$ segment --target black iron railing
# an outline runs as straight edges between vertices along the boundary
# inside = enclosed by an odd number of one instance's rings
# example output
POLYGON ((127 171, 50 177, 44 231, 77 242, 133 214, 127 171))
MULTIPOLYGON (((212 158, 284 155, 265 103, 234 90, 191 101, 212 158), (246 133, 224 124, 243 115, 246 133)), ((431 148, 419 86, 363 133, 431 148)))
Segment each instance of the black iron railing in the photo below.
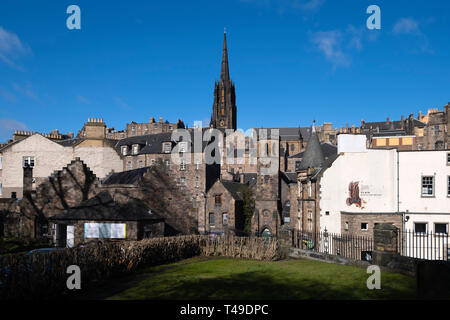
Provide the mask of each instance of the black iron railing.
POLYGON ((449 236, 448 233, 418 232, 410 230, 406 230, 402 231, 399 231, 398 242, 398 250, 401 255, 420 259, 433 260, 450 260, 449 236))
POLYGON ((333 255, 337 255, 352 259, 359 260, 371 261, 374 244, 373 237, 348 234, 331 233, 326 231, 316 232, 311 232, 297 231, 297 236, 294 240, 294 246, 306 250, 333 255))

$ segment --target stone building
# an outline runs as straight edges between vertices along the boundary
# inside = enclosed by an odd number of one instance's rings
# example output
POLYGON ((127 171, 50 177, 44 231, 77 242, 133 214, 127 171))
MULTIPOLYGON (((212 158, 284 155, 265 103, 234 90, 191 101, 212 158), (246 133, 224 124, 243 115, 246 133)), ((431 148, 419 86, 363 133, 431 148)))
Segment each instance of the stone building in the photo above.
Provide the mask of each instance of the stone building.
MULTIPOLYGON (((206 200, 206 216, 204 219, 206 225, 204 229, 206 233, 225 234, 232 234, 239 235, 244 234, 245 224, 244 207, 245 193, 250 191, 250 187, 247 183, 243 183, 232 181, 217 180, 207 193, 206 200)), ((247 202, 252 197, 248 194, 247 202)))
MULTIPOLYGON (((148 123, 137 123, 133 121, 126 124, 126 130, 116 130, 113 128, 106 128, 106 138, 113 140, 119 140, 131 137, 148 135, 153 134, 171 132, 176 129, 185 128, 184 122, 178 119, 176 123, 170 123, 166 120, 165 122, 161 116, 158 121, 154 121, 156 120, 151 116, 148 123)), ((77 135, 77 138, 83 138, 86 134, 86 125, 84 125, 77 135)), ((101 119, 91 119, 94 121, 104 121, 101 119)))
POLYGON ((370 148, 384 149, 393 148, 400 150, 444 150, 449 148, 450 105, 448 103, 441 112, 439 109, 428 109, 427 115, 423 115, 420 111, 416 119, 412 113, 406 118, 401 115, 401 120, 391 121, 388 117, 385 121, 379 122, 366 122, 362 119, 360 127, 344 128, 339 129, 341 134, 365 134, 367 138, 367 147, 370 148))
POLYGON ((91 242, 100 242, 126 240, 139 240, 152 237, 164 236, 165 226, 163 218, 149 208, 143 201, 136 199, 130 199, 125 203, 117 203, 106 190, 89 199, 84 201, 77 206, 67 209, 63 212, 50 217, 49 221, 54 224, 54 242, 57 247, 72 247, 87 244, 91 242))
MULTIPOLYGON (((206 193, 213 184, 220 176, 220 162, 209 164, 205 160, 205 149, 209 143, 208 141, 203 141, 204 133, 209 128, 198 128, 183 130, 184 138, 173 142, 172 133, 163 133, 152 135, 134 137, 121 140, 116 146, 124 158, 123 167, 124 171, 137 169, 154 165, 160 161, 166 168, 168 173, 178 185, 187 191, 197 212, 199 222, 204 216, 206 193), (199 146, 194 145, 196 140, 197 142, 200 136, 201 142, 199 146)), ((205 225, 200 222, 200 226, 205 225)))
MULTIPOLYGON (((160 235, 188 234, 197 232, 197 214, 187 191, 176 184, 172 177, 168 175, 163 164, 129 171, 110 174, 101 182, 84 162, 77 158, 62 169, 53 173, 33 190, 31 186, 32 168, 28 166, 24 169, 24 196, 22 200, 15 199, 0 201, 0 213, 3 218, 3 228, 10 236, 30 238, 42 238, 61 243, 69 240, 69 244, 79 244, 87 240, 82 237, 83 226, 88 222, 91 227, 108 228, 108 223, 119 223, 120 232, 128 230, 123 239, 127 240, 160 235)), ((88 236, 89 240, 98 238, 88 236)))
POLYGON ((101 182, 100 190, 108 192, 116 202, 124 204, 128 203, 132 199, 138 199, 144 202, 153 212, 157 212, 165 221, 164 235, 185 234, 189 234, 198 232, 199 219, 203 215, 199 214, 199 208, 192 199, 192 195, 187 187, 178 183, 164 164, 158 161, 154 166, 147 167, 116 173, 112 173, 101 182))
POLYGON ((321 194, 320 187, 321 179, 325 171, 333 162, 337 157, 336 152, 331 152, 325 157, 322 146, 313 126, 310 140, 303 154, 301 161, 296 162, 297 182, 298 180, 297 193, 297 217, 293 217, 291 226, 301 231, 314 233, 320 231, 321 194))
POLYGON ((0 197, 6 198, 13 197, 21 198, 23 194, 23 166, 28 165, 33 168, 32 187, 34 190, 43 181, 55 171, 59 170, 76 158, 82 159, 99 178, 102 178, 112 171, 122 171, 123 167, 123 161, 121 155, 115 148, 116 142, 105 138, 105 130, 106 126, 104 122, 99 120, 95 122, 91 119, 85 124, 86 134, 83 138, 60 140, 51 136, 47 137, 36 133, 27 135, 26 137, 16 140, 0 149, 0 197))

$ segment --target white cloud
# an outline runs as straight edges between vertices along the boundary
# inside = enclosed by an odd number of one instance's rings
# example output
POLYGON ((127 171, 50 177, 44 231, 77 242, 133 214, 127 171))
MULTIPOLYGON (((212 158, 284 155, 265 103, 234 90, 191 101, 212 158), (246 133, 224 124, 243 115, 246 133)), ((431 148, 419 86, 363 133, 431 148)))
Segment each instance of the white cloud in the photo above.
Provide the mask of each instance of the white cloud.
POLYGON ((22 69, 22 67, 18 64, 17 60, 22 57, 31 54, 30 48, 22 42, 16 34, 8 31, 4 29, 4 28, 0 26, 0 60, 2 61, 11 67, 18 69, 22 69))
POLYGON ((295 1, 298 7, 303 10, 313 11, 319 9, 325 1, 326 0, 311 0, 307 1, 299 1, 301 2, 295 1))
POLYGON ((91 104, 91 101, 85 97, 80 95, 78 95, 77 98, 78 102, 82 103, 83 104, 91 104))
POLYGON ((121 108, 128 110, 133 108, 130 106, 121 99, 122 98, 117 97, 113 97, 114 101, 121 107, 123 107, 121 108))
MULTIPOLYGON (((414 53, 431 53, 435 52, 430 48, 428 39, 426 35, 422 31, 419 25, 419 22, 411 18, 401 18, 393 25, 392 33, 398 36, 403 35, 409 35, 415 38, 415 44, 407 50, 414 53)), ((423 24, 433 23, 434 18, 428 18, 423 24)))
POLYGON ((395 24, 393 28, 393 33, 396 34, 420 34, 420 32, 418 22, 411 18, 400 18, 395 24))
POLYGON ((24 85, 20 85, 14 82, 13 81, 12 85, 15 91, 21 94, 22 95, 27 97, 31 99, 39 102, 40 100, 38 96, 35 92, 32 87, 32 83, 28 82, 24 85))
POLYGON ((278 14, 283 14, 287 11, 295 10, 300 11, 305 13, 310 12, 314 12, 318 10, 323 4, 326 0, 240 0, 241 2, 246 3, 251 3, 260 7, 264 7, 266 9, 271 9, 276 10, 278 14))
POLYGON ((0 119, 0 142, 6 142, 7 140, 12 139, 12 134, 13 134, 15 130, 20 130, 31 131, 26 124, 23 123, 12 119, 11 119, 4 118, 0 119))
POLYGON ((320 51, 325 55, 326 59, 332 63, 334 68, 341 66, 346 67, 350 65, 350 57, 342 51, 342 42, 343 36, 341 32, 337 30, 332 31, 321 31, 313 33, 311 39, 312 42, 317 48, 320 51))

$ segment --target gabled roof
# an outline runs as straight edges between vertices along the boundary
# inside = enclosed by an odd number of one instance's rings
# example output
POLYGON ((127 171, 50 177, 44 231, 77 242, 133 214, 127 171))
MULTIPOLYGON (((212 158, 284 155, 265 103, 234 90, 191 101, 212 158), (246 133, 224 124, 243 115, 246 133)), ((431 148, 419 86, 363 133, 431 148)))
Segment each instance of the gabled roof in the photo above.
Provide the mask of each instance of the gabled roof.
POLYGON ((151 167, 146 167, 142 168, 136 169, 111 174, 104 179, 102 183, 104 185, 114 185, 118 184, 120 185, 124 185, 136 184, 144 175, 149 169, 151 167))
POLYGON ((94 197, 83 202, 78 206, 67 210, 48 219, 51 220, 80 220, 103 221, 129 221, 152 220, 162 221, 163 219, 158 214, 151 211, 141 200, 133 199, 124 204, 115 202, 114 200, 108 192, 104 191, 94 197))
POLYGON ((243 191, 245 190, 246 186, 245 184, 237 183, 239 182, 225 181, 222 180, 220 181, 224 186, 230 193, 233 198, 237 200, 243 200, 242 195, 243 191))

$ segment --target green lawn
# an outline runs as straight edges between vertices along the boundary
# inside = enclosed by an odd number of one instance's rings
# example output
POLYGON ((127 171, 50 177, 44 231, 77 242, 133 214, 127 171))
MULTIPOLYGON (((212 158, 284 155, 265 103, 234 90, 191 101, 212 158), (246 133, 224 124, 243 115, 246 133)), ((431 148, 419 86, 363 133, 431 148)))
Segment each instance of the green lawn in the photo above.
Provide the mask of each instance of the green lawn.
POLYGON ((224 258, 193 258, 172 264, 150 268, 139 273, 134 280, 119 293, 107 295, 108 299, 130 299, 134 300, 149 299, 283 299, 287 300, 308 299, 414 299, 416 295, 415 278, 393 273, 381 272, 381 290, 369 290, 366 286, 368 275, 366 269, 308 260, 288 260, 272 262, 264 262, 252 260, 224 258))

